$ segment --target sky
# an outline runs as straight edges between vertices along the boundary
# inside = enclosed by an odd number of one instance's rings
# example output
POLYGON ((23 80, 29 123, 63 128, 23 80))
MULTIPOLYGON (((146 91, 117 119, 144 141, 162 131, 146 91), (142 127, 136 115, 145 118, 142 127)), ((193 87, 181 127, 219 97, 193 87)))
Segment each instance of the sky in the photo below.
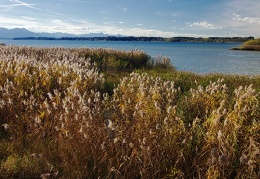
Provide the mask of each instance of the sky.
POLYGON ((210 37, 215 36, 220 37, 249 36, 260 37, 260 0, 0 0, 0 27, 9 28, 25 28, 34 32, 50 32, 48 33, 60 32, 81 35, 79 34, 102 33, 111 35, 140 36, 173 37, 181 36, 204 37, 210 37))

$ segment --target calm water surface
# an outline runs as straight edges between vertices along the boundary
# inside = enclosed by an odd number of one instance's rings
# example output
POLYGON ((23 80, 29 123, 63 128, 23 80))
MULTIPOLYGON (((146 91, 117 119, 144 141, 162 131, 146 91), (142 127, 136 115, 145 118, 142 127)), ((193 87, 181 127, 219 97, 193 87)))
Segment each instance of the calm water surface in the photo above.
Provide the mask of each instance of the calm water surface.
POLYGON ((139 49, 144 51, 153 57, 155 57, 158 55, 166 56, 170 58, 173 65, 179 70, 186 71, 190 71, 201 74, 216 73, 236 74, 253 75, 260 75, 260 52, 238 51, 228 50, 232 47, 236 47, 242 44, 236 43, 180 43, 158 42, 121 42, 99 41, 67 41, 65 40, 61 41, 57 40, 53 41, 43 40, 0 40, 0 43, 4 43, 8 45, 30 46, 53 47, 61 46, 62 47, 75 47, 104 48, 121 49, 128 50, 139 49))

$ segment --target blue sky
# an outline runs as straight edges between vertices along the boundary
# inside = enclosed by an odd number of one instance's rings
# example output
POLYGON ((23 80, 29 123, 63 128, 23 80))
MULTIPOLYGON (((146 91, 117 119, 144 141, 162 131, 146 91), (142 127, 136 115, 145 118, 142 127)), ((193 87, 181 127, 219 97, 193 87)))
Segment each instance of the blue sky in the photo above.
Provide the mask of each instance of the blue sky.
POLYGON ((77 34, 100 33, 115 35, 119 34, 133 36, 159 36, 164 37, 187 36, 201 37, 220 36, 249 36, 260 37, 260 0, 0 0, 0 27, 11 28, 25 28, 34 32, 60 32, 77 34))

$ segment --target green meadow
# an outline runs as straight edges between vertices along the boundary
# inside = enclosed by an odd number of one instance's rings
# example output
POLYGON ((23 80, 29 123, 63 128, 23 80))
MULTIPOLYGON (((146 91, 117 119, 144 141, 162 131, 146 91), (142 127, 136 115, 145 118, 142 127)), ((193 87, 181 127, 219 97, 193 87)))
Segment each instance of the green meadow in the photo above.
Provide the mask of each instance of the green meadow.
POLYGON ((260 76, 249 76, 216 74, 200 75, 189 72, 177 71, 171 63, 169 58, 160 56, 154 59, 142 51, 137 50, 129 51, 106 49, 78 48, 53 48, 1 46, 0 53, 0 178, 141 178, 234 178, 238 179, 243 178, 258 179, 260 174, 260 76))

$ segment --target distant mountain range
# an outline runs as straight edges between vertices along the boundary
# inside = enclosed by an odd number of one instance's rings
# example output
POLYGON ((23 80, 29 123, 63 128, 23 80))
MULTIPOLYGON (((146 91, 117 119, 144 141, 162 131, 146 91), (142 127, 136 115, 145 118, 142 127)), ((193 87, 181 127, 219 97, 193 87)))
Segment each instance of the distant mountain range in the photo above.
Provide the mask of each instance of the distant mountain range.
POLYGON ((117 36, 101 33, 94 33, 78 35, 65 33, 35 33, 28 30, 24 28, 16 28, 12 29, 0 28, 0 39, 4 39, 25 40, 92 40, 113 41, 148 41, 181 42, 234 42, 243 42, 254 39, 254 37, 210 37, 206 38, 198 37, 173 37, 169 38, 159 37, 145 37, 127 36, 117 35, 117 36))
MULTIPOLYGON (((5 39, 16 38, 33 37, 51 37, 55 38, 68 37, 107 37, 112 35, 101 33, 94 33, 78 35, 65 33, 35 33, 28 30, 24 28, 16 28, 12 29, 2 28, 0 26, 0 38, 7 38, 5 39)), ((117 35, 120 36, 122 35, 117 35)))

